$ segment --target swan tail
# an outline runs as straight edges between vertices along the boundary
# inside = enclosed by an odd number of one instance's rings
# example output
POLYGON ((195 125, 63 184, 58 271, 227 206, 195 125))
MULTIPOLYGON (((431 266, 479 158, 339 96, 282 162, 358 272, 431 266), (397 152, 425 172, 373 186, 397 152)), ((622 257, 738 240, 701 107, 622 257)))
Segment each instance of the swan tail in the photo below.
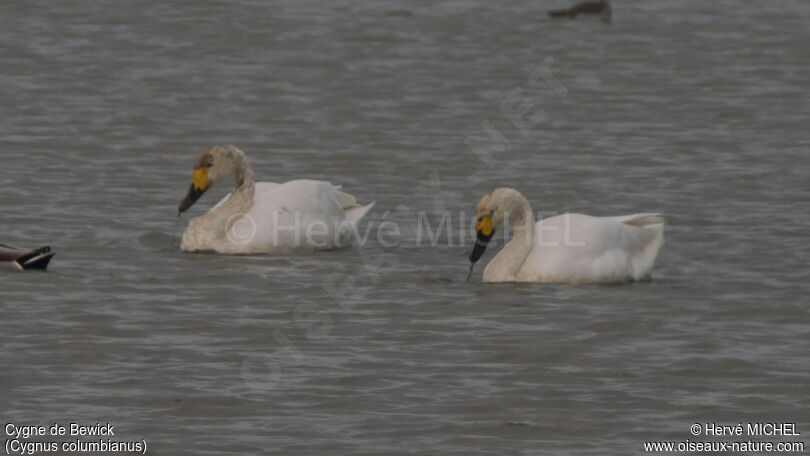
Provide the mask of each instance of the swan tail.
POLYGON ((639 250, 632 256, 633 276, 634 280, 650 280, 656 257, 660 249, 664 243, 664 226, 665 220, 660 214, 654 213, 642 213, 621 217, 617 217, 616 220, 627 225, 640 228, 640 241, 639 250))
POLYGON ((347 220, 351 223, 356 223, 360 221, 374 205, 375 201, 371 203, 366 205, 355 205, 348 208, 344 208, 346 220, 347 220))
POLYGON ((341 207, 346 210, 359 206, 356 201, 356 199, 353 195, 340 191, 341 186, 335 186, 337 200, 341 207))
POLYGON ((642 228, 649 227, 655 225, 663 225, 665 221, 662 215, 655 213, 641 213, 627 216, 614 217, 615 221, 631 226, 642 228))
POLYGON ((358 223, 374 205, 374 202, 366 205, 361 205, 357 203, 356 199, 353 195, 339 191, 340 187, 336 187, 337 200, 341 207, 344 208, 346 220, 352 223, 358 223))

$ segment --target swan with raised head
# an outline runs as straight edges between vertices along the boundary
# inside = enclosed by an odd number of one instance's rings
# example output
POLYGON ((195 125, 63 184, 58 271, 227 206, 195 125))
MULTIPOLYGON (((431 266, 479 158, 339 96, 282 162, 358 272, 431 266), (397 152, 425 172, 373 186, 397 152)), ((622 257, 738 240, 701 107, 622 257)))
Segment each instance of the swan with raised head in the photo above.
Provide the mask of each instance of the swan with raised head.
POLYGON ((655 259, 663 241, 664 220, 659 214, 648 213, 611 217, 596 217, 579 214, 563 214, 535 222, 532 210, 526 198, 517 190, 510 188, 497 188, 482 197, 476 208, 476 225, 477 239, 470 257, 470 274, 476 261, 480 259, 495 231, 503 225, 506 219, 512 217, 513 237, 489 263, 483 273, 482 282, 552 282, 575 283, 610 283, 650 279, 655 259))
POLYGON ((244 152, 233 145, 217 145, 202 151, 195 162, 190 189, 178 207, 178 216, 194 204, 204 192, 223 179, 231 175, 235 177, 234 189, 205 214, 191 220, 182 238, 181 249, 185 251, 213 251, 225 254, 284 253, 299 250, 316 250, 331 249, 350 245, 356 225, 374 204, 358 205, 352 195, 340 191, 340 187, 325 181, 309 180, 295 180, 284 183, 255 182, 253 169, 244 152))

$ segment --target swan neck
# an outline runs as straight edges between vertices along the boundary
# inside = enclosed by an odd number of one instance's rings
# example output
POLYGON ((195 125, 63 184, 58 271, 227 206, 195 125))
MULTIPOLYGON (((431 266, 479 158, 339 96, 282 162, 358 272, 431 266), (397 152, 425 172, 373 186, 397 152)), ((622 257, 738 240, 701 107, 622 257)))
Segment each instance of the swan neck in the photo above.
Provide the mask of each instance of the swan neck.
POLYGON ((534 220, 532 210, 527 200, 520 193, 511 196, 507 202, 513 226, 513 234, 511 239, 494 258, 487 267, 484 273, 484 280, 496 282, 515 281, 518 273, 533 247, 533 240, 534 220))
POLYGON ((235 178, 235 182, 233 190, 222 203, 212 209, 207 213, 199 217, 200 221, 211 226, 223 226, 227 229, 227 225, 234 221, 234 216, 248 213, 252 206, 255 190, 255 185, 254 174, 252 166, 243 152, 237 148, 230 148, 233 170, 235 178))
POLYGON ((533 240, 534 218, 532 210, 528 202, 524 197, 520 196, 520 199, 516 202, 514 214, 512 217, 513 229, 513 236, 512 240, 533 240))
POLYGON ((233 156, 234 168, 235 182, 233 191, 226 202, 224 202, 220 209, 229 214, 240 214, 247 213, 250 209, 252 205, 255 189, 255 183, 254 172, 251 164, 245 155, 242 151, 234 147, 234 152, 233 156))
POLYGON ((234 192, 241 191, 248 191, 252 193, 255 183, 254 171, 252 165, 244 153, 239 149, 234 146, 231 150, 234 169, 235 183, 234 192))

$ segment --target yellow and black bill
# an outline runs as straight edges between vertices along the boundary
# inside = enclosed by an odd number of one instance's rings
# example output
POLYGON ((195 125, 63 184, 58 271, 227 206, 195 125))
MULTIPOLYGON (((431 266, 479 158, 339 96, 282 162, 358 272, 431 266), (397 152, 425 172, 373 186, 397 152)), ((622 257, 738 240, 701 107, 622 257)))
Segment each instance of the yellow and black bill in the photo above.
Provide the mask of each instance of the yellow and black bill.
POLYGON ((185 197, 178 206, 178 216, 193 205, 208 188, 210 188, 210 183, 207 174, 207 167, 194 169, 191 185, 185 197))
POLYGON ((494 230, 492 224, 492 219, 491 215, 483 215, 476 220, 476 241, 472 252, 469 258, 471 263, 474 263, 478 261, 485 251, 489 242, 494 234, 494 230))

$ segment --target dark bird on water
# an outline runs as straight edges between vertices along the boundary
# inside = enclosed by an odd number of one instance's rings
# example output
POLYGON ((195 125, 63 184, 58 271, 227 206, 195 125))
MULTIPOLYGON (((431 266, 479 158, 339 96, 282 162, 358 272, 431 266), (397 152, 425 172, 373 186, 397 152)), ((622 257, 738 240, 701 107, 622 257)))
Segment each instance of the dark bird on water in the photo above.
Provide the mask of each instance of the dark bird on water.
POLYGON ((585 1, 577 3, 571 7, 566 9, 552 10, 548 11, 549 16, 553 18, 573 18, 580 14, 599 14, 604 22, 610 22, 612 14, 610 3, 606 0, 599 0, 597 1, 585 1))
POLYGON ((49 246, 45 246, 37 249, 17 248, 11 247, 0 243, 0 262, 10 262, 21 269, 32 269, 45 270, 54 254, 49 246))

